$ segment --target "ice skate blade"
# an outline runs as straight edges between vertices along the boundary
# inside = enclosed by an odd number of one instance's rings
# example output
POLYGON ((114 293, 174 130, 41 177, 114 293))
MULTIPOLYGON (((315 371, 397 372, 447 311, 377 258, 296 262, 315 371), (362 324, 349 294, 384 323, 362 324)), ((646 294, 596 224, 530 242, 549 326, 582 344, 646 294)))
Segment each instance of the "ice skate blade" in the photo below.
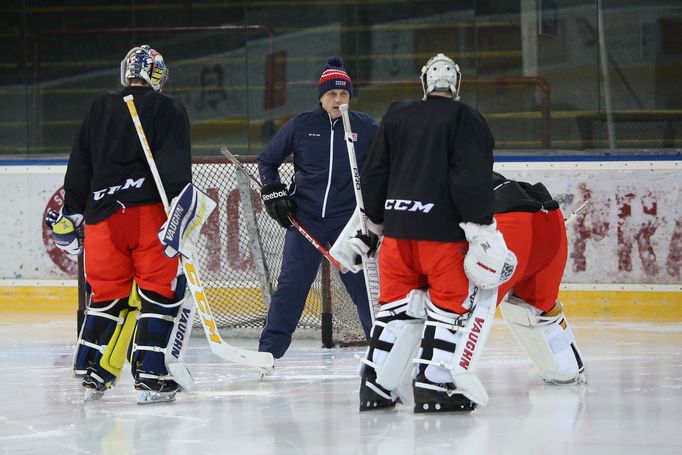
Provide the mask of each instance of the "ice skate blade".
POLYGON ((268 376, 272 376, 274 373, 274 366, 267 368, 259 368, 258 373, 259 381, 265 380, 263 379, 268 376))
POLYGON ((160 403, 167 403, 175 401, 177 393, 177 391, 169 392, 142 391, 138 397, 137 404, 142 405, 160 403))
POLYGON ((359 410, 361 412, 377 410, 387 410, 391 409, 395 407, 397 403, 402 403, 401 399, 393 400, 378 399, 373 401, 363 401, 360 403, 359 410))
POLYGON ((89 402, 94 401, 101 400, 104 394, 104 390, 100 391, 96 390, 97 389, 86 388, 85 391, 84 398, 84 402, 89 402))

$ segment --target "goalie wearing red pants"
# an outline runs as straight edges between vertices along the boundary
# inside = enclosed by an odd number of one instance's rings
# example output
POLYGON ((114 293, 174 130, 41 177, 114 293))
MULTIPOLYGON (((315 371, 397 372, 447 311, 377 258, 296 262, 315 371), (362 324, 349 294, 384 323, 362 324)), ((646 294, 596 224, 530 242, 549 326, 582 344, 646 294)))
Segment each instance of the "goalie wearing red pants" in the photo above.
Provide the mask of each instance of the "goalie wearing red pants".
POLYGON ((548 383, 565 384, 585 382, 583 358, 557 297, 566 264, 568 251, 565 221, 559 206, 542 183, 531 184, 508 179, 495 172, 493 176, 495 188, 495 218, 509 248, 515 253, 518 262, 516 271, 510 280, 500 285, 497 300, 506 324, 529 355, 533 364, 531 375, 539 377, 548 383))
MULTIPOLYGON (((494 315, 497 285, 513 275, 515 260, 495 225, 492 175, 494 138, 484 118, 474 109, 459 101, 461 74, 454 61, 441 53, 429 60, 421 70, 424 100, 392 103, 384 116, 361 173, 361 188, 370 230, 375 236, 385 235, 379 251, 380 310, 372 327, 370 345, 361 371, 360 411, 394 406, 399 401, 395 391, 406 369, 412 366, 412 351, 420 344, 413 384, 414 412, 468 411, 488 400, 487 392, 473 372, 494 315)), ((361 253, 372 253, 362 237, 354 237, 348 242, 361 253)))
MULTIPOLYGON (((413 374, 414 412, 470 411, 488 402, 488 395, 475 370, 488 335, 497 304, 513 285, 514 293, 503 311, 510 328, 528 351, 541 378, 549 382, 580 382, 583 364, 556 298, 566 258, 565 228, 557 205, 542 186, 512 182, 492 173, 492 136, 482 116, 458 100, 460 76, 456 63, 440 53, 423 66, 421 78, 425 96, 422 102, 394 103, 384 117, 362 173, 361 183, 370 229, 376 237, 386 234, 379 250, 381 310, 376 316, 369 348, 361 362, 360 411, 392 407, 400 401, 396 391, 405 373, 416 363, 413 374), (418 355, 412 358, 418 344, 418 355)), ((372 242, 362 236, 339 239, 358 255, 372 253, 372 242)), ((357 262, 352 255, 339 255, 347 268, 357 262)), ((345 233, 356 231, 347 227, 345 233)))
POLYGON ((170 228, 163 230, 165 249, 157 233, 168 219, 123 97, 133 94, 167 195, 177 206, 197 196, 191 184, 191 151, 189 122, 185 107, 177 100, 160 92, 168 77, 168 69, 160 53, 146 45, 130 49, 121 63, 121 91, 104 94, 94 100, 73 144, 64 181, 65 202, 61 212, 48 215, 47 223, 51 226, 56 245, 71 254, 84 253, 86 279, 92 290, 74 359, 74 371, 86 390, 86 400, 99 398, 116 382, 135 332, 130 362, 136 389, 141 391, 139 403, 173 400, 177 391, 191 384, 191 377, 182 363, 181 351, 189 337, 194 309, 189 295, 185 296, 185 278, 178 274, 178 245, 172 243, 172 238, 187 226, 187 218, 175 218, 170 228))

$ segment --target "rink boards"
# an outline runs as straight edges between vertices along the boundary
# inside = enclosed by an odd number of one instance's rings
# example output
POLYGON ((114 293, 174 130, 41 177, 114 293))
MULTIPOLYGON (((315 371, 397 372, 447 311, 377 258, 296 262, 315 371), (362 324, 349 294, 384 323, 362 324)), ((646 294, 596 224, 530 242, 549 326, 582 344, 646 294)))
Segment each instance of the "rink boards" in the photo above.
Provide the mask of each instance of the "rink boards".
MULTIPOLYGON (((563 285, 559 297, 568 316, 580 318, 682 322, 682 285, 563 285)), ((0 313, 68 313, 75 312, 77 308, 77 291, 76 282, 64 281, 55 286, 48 282, 24 283, 15 281, 9 285, 0 285, 0 313)), ((239 304, 241 295, 260 293, 260 287, 208 289, 209 301, 212 292, 219 292, 231 297, 227 300, 232 303, 218 310, 214 309, 214 316, 225 314, 240 315, 244 313, 239 304)))
MULTIPOLYGON (((560 296, 568 314, 574 317, 682 321, 682 183, 679 160, 544 161, 522 160, 495 163, 495 169, 509 177, 530 182, 542 181, 551 191, 566 216, 583 202, 589 201, 589 207, 568 225, 569 255, 560 296)), ((2 212, 16 215, 16 223, 0 223, 0 250, 6 255, 0 265, 0 312, 69 312, 76 310, 75 261, 56 248, 41 220, 47 208, 59 209, 63 196, 62 185, 65 165, 57 163, 49 165, 24 164, 0 166, 0 191, 7 196, 2 201, 2 212)), ((254 284, 228 283, 221 290, 232 297, 220 311, 240 315, 240 294, 258 292, 254 284)), ((235 261, 224 250, 217 266, 228 275, 234 266, 244 266, 248 261, 235 261)), ((220 191, 235 192, 237 188, 221 188, 220 191)))

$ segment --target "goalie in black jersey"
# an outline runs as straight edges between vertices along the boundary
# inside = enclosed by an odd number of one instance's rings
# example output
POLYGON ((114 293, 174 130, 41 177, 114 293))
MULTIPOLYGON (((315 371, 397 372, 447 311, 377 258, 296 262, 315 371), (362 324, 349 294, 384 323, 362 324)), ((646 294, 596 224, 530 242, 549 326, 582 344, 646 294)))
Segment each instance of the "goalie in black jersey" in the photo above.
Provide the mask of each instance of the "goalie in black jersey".
MULTIPOLYGON (((414 412, 469 411, 487 402, 489 396, 474 372, 494 316, 497 286, 513 274, 516 261, 496 227, 493 216, 494 204, 492 177, 494 139, 486 121, 476 110, 459 101, 461 74, 454 61, 441 53, 429 60, 421 71, 424 100, 392 103, 384 116, 361 173, 361 187, 369 228, 377 236, 385 235, 379 251, 380 308, 373 325, 370 344, 363 362, 360 396, 360 411, 394 406, 398 401, 396 389, 406 370, 414 362, 417 366, 413 382, 414 412), (421 348, 413 361, 412 354, 418 343, 421 348)), ((372 248, 359 244, 363 239, 356 236, 348 241, 362 255, 372 248)))
POLYGON ((130 50, 121 63, 121 91, 104 94, 95 99, 83 121, 72 148, 64 181, 65 203, 60 213, 50 214, 46 222, 52 227, 56 244, 68 253, 77 254, 84 250, 86 279, 92 290, 74 360, 74 372, 86 389, 86 400, 98 398, 116 382, 133 340, 130 359, 136 389, 141 391, 139 403, 173 400, 177 391, 191 384, 191 377, 182 363, 181 352, 190 334, 193 309, 191 297, 185 295, 185 278, 178 274, 178 258, 161 243, 157 233, 167 218, 162 202, 123 97, 133 95, 168 198, 191 192, 191 153, 189 120, 184 106, 176 99, 160 93, 168 77, 168 69, 160 53, 145 44, 130 50), (79 234, 83 229, 84 241, 79 234))

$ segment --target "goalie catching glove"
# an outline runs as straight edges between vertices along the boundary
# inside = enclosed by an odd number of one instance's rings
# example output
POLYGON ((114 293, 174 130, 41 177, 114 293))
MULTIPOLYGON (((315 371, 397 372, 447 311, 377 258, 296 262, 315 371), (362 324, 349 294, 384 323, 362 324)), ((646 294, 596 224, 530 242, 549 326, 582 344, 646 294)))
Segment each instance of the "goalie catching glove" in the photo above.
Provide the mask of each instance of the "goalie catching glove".
POLYGON ((62 207, 59 213, 49 208, 44 221, 52 231, 52 235, 55 243, 58 248, 67 253, 77 255, 81 253, 83 249, 83 226, 84 218, 82 214, 73 214, 69 213, 66 207, 62 207))
POLYGON ((180 254, 188 258, 190 257, 198 238, 201 228, 215 208, 217 204, 204 193, 191 183, 188 183, 178 196, 173 199, 170 208, 168 219, 162 226, 158 233, 159 240, 165 247, 164 252, 168 257, 172 258, 180 254))
POLYGON ((502 235, 496 228, 496 221, 489 225, 481 225, 469 222, 459 224, 464 231, 469 244, 469 248, 464 260, 464 270, 470 281, 482 289, 489 289, 497 287, 511 278, 516 268, 517 260, 515 254, 508 249, 502 235))
POLYGON ((261 190, 261 198, 265 206, 266 211, 268 215, 279 223, 285 229, 292 227, 292 223, 288 215, 293 215, 295 208, 295 203, 288 193, 285 185, 281 183, 273 184, 264 185, 261 190))

